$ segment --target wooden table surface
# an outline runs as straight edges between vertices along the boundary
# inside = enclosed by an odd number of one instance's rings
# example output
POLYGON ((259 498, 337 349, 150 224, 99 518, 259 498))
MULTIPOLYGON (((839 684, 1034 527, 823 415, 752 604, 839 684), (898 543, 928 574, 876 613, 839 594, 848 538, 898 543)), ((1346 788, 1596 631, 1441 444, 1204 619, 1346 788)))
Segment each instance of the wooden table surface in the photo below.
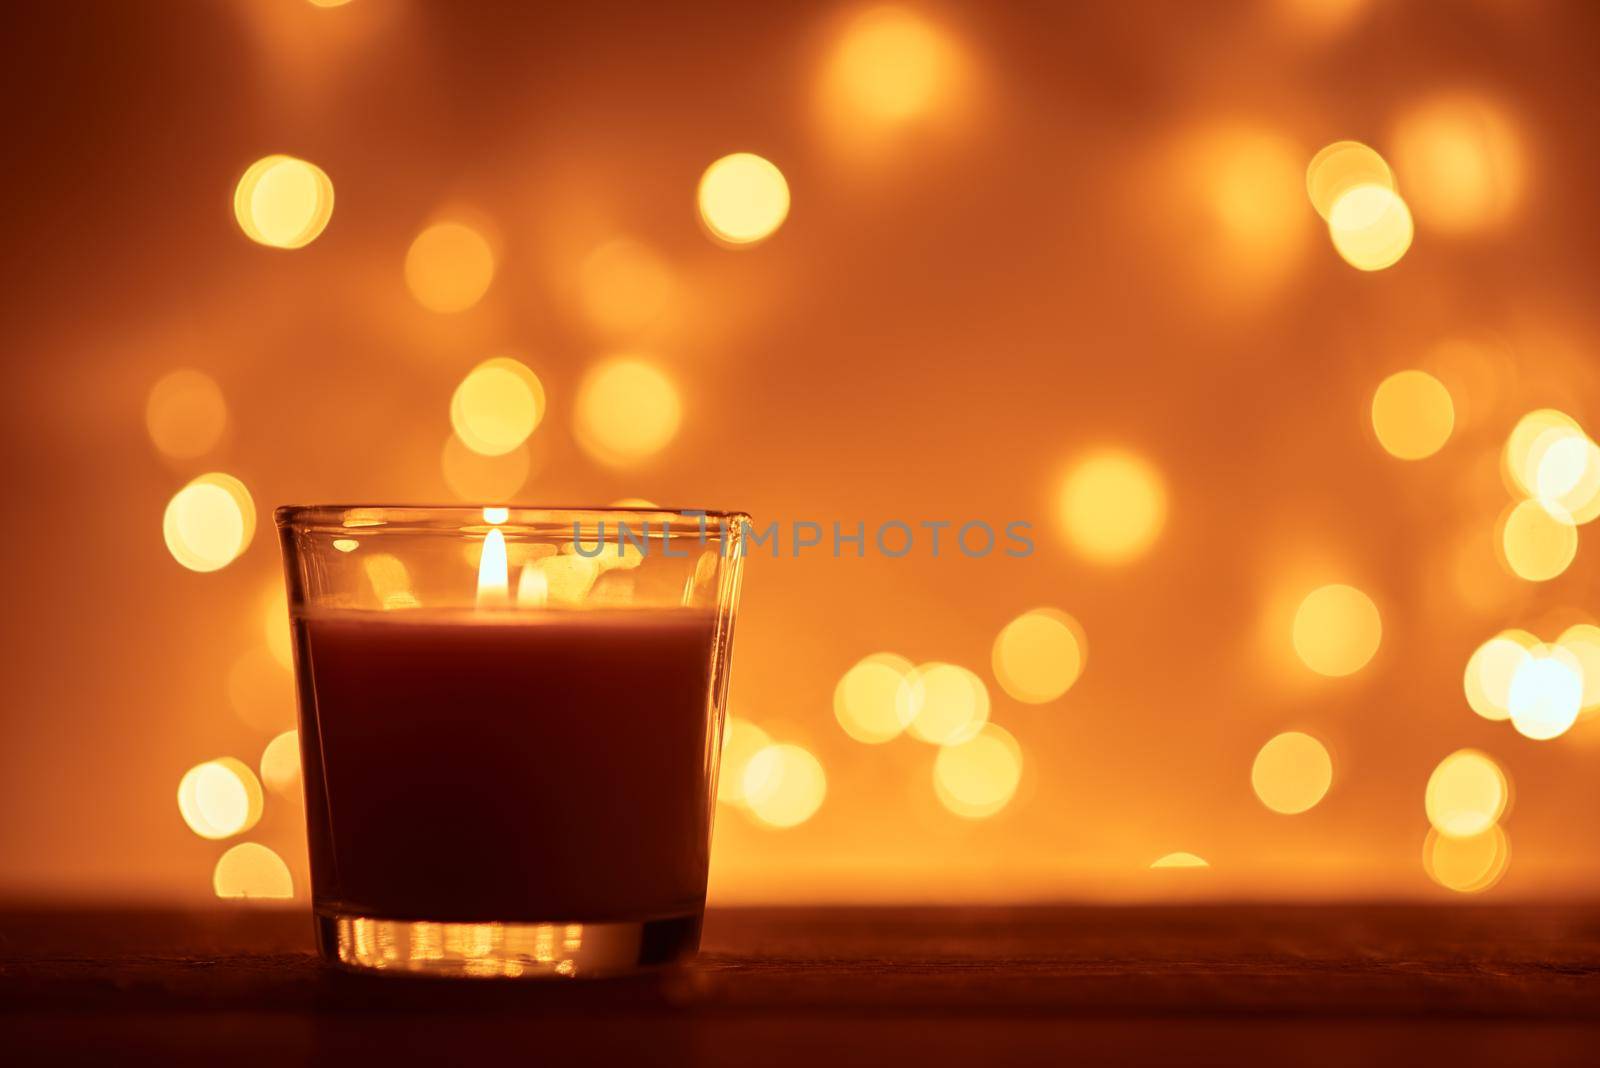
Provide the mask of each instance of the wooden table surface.
POLYGON ((1600 906, 1247 906, 990 908, 986 909, 826 908, 714 910, 708 915, 702 957, 687 970, 655 978, 597 983, 452 982, 348 975, 326 968, 311 954, 308 916, 301 910, 219 908, 186 912, 8 908, 0 912, 0 1061, 14 1063, 145 1060, 288 1064, 350 1056, 455 1062, 483 1052, 531 1064, 558 1057, 577 1063, 866 1064, 1281 1062, 1304 1064, 1600 1063, 1600 906))

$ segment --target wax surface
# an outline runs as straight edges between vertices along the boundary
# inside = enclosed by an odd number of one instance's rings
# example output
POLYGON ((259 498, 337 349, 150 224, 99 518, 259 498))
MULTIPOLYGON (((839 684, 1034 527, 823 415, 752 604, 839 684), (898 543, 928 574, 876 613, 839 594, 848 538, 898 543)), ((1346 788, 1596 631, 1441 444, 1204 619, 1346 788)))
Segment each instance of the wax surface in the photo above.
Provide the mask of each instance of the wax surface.
POLYGON ((681 609, 620 609, 579 613, 331 612, 297 620, 303 751, 315 904, 320 909, 384 918, 453 921, 596 922, 698 912, 704 901, 710 830, 709 697, 714 620, 712 613, 681 609))

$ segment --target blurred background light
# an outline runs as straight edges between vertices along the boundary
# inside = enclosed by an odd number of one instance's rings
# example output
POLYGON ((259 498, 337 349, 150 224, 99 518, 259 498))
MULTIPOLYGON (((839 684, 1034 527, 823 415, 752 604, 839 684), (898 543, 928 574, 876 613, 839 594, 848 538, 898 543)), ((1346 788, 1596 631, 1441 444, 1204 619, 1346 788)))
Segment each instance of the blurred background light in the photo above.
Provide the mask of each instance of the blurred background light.
POLYGON ((939 662, 917 665, 906 678, 905 685, 897 691, 897 714, 914 738, 934 745, 952 745, 974 737, 988 720, 990 712, 990 698, 984 682, 972 671, 954 664, 939 662))
POLYGON ((1583 706, 1584 684, 1581 665, 1573 654, 1558 646, 1542 645, 1534 649, 1515 669, 1508 692, 1509 718, 1514 728, 1523 735, 1534 740, 1549 740, 1564 734, 1576 721, 1583 706))
POLYGON ((412 295, 425 309, 440 313, 456 313, 470 308, 480 302, 493 280, 496 268, 494 252, 486 238, 476 230, 462 222, 442 221, 426 227, 413 241, 404 260, 405 280, 412 295))
MULTIPOLYGON (((772 744, 768 733, 749 720, 729 714, 726 718, 723 735, 717 797, 719 802, 741 806, 745 804, 746 776, 751 758, 772 744)), ((758 793, 765 789, 765 782, 755 783, 758 793)))
POLYGON ((264 807, 264 799, 260 783, 250 768, 235 758, 224 757, 198 764, 183 775, 178 788, 177 797, 180 814, 194 833, 207 839, 221 839, 247 831, 259 821, 264 807))
POLYGON ((1582 711, 1587 712, 1600 707, 1600 626, 1590 623, 1578 623, 1568 628, 1561 633, 1554 645, 1564 653, 1562 661, 1577 664, 1582 680, 1582 711))
POLYGON ((770 237, 784 222, 790 210, 790 191, 786 180, 780 170, 768 160, 747 151, 721 157, 707 168, 700 181, 697 194, 700 216, 710 234, 721 243, 731 247, 750 246, 770 237))
POLYGON ((769 745, 755 753, 748 761, 744 777, 745 802, 751 814, 762 823, 776 828, 790 828, 808 821, 821 807, 827 791, 826 775, 821 764, 813 754, 798 745, 783 743, 769 745))
POLYGON ((1448 441, 1454 427, 1455 415, 1451 396, 1447 388, 1433 376, 1421 370, 1403 370, 1385 378, 1374 393, 1371 408, 1372 425, 1381 445, 1390 454, 1403 460, 1418 460, 1433 455, 1448 441))
POLYGON ((301 248, 317 238, 330 222, 334 204, 334 191, 330 179, 319 167, 306 161, 285 155, 272 155, 258 160, 247 169, 237 184, 234 199, 235 217, 243 232, 257 243, 283 249, 301 248))
POLYGON ((1509 861, 1509 840, 1502 827, 1495 825, 1479 835, 1464 838, 1440 834, 1436 829, 1429 829, 1423 845, 1423 866, 1429 877, 1445 888, 1461 893, 1478 893, 1490 889, 1504 874, 1509 861))
POLYGON ((528 445, 518 445, 506 452, 496 455, 485 455, 470 448, 453 432, 445 441, 440 458, 440 471, 446 485, 457 498, 468 503, 507 502, 515 498, 527 481, 534 467, 528 445))
POLYGON ((1571 436, 1582 436, 1582 428, 1570 415, 1555 409, 1544 408, 1529 412, 1520 418, 1508 436, 1502 454, 1502 469, 1510 490, 1533 499, 1539 497, 1540 466, 1546 450, 1553 444, 1571 436))
POLYGON ((1382 185, 1367 184, 1354 187, 1339 196, 1328 213, 1329 233, 1335 249, 1348 264, 1364 271, 1378 271, 1392 266, 1400 260, 1410 247, 1414 236, 1414 224, 1406 203, 1395 191, 1382 185))
POLYGON ((452 395, 450 410, 451 423, 456 434, 469 449, 486 456, 499 456, 518 448, 528 439, 543 418, 546 402, 544 389, 538 377, 525 365, 511 357, 495 357, 478 364, 465 376, 452 395))
POLYGON ((623 466, 642 462, 665 448, 678 432, 682 414, 678 391, 669 378, 655 365, 637 357, 621 356, 606 359, 590 368, 580 383, 574 408, 574 432, 580 446, 593 458, 609 466, 623 466))
POLYGON ((172 459, 194 459, 211 451, 218 443, 227 427, 227 407, 222 391, 214 379, 200 371, 185 368, 169 372, 152 386, 146 402, 146 426, 152 442, 159 452, 172 459))
POLYGON ((1382 625, 1377 607, 1364 592, 1346 584, 1330 584, 1313 590, 1301 601, 1293 621, 1292 640, 1296 652, 1304 664, 1318 674, 1333 677, 1347 676, 1363 668, 1376 653, 1381 643, 1382 625))
POLYGON ((1464 678, 1464 688, 1469 707, 1480 716, 1491 721, 1503 721, 1510 718, 1510 687, 1519 666, 1530 657, 1530 652, 1539 644, 1534 635, 1526 631, 1512 630, 1503 632, 1480 645, 1468 660, 1464 678))
POLYGON ((291 729, 275 736, 264 749, 260 762, 261 779, 268 788, 283 796, 292 798, 300 796, 301 768, 301 759, 297 729, 291 729))
POLYGON ((1166 854, 1158 858, 1148 866, 1152 869, 1187 869, 1210 868, 1209 862, 1194 853, 1180 851, 1166 854))
POLYGON ((1426 225, 1441 232, 1457 234, 1492 228, 1509 220, 1520 205, 1526 180, 1527 159, 1515 122, 1498 104, 1472 93, 1446 92, 1431 97, 1402 112, 1394 127, 1392 155, 1409 197, 1426 225))
POLYGON ((1316 806, 1326 794, 1332 782, 1332 762, 1329 753, 1319 740, 1303 732, 1286 732, 1273 737, 1258 752, 1251 769, 1251 784, 1259 800, 1268 808, 1280 814, 1300 814, 1316 806))
POLYGON ((266 585, 260 601, 260 623, 266 646, 274 660, 286 670, 293 668, 292 632, 289 617, 286 587, 283 582, 275 576, 266 585))
POLYGON ((900 717, 912 714, 912 703, 908 688, 913 666, 909 660, 892 653, 880 652, 864 657, 845 672, 835 687, 833 702, 835 717, 845 733, 855 740, 868 744, 879 744, 900 736, 909 721, 900 717))
POLYGON ((1334 205, 1343 194, 1361 185, 1375 185, 1394 190, 1395 186, 1393 175, 1388 165, 1378 153, 1366 145, 1355 141, 1338 141, 1324 147, 1312 159, 1307 168, 1306 185, 1308 195, 1314 207, 1325 220, 1329 220, 1334 205))
POLYGON ((900 124, 922 117, 939 106, 954 89, 963 61, 957 44, 915 10, 899 6, 880 6, 861 13, 848 24, 833 51, 824 76, 824 93, 830 104, 861 124, 900 124))
POLYGON ((1092 563, 1119 564, 1130 561, 1148 551, 1162 531, 1167 515, 1167 494, 1163 480, 1155 468, 1141 457, 1122 450, 1107 450, 1087 455, 1071 468, 1062 485, 1058 501, 1059 515, 1070 543, 1092 563))
POLYGON ((163 534, 168 550, 176 561, 190 570, 208 572, 224 568, 246 550, 253 536, 256 515, 253 501, 244 485, 230 475, 211 473, 196 478, 173 495, 166 508, 163 519, 163 534))
POLYGON ((270 848, 258 843, 241 843, 227 850, 218 860, 213 873, 213 891, 219 899, 291 899, 294 895, 292 876, 285 862, 270 848))
POLYGON ((1432 826, 1442 834, 1458 837, 1470 837, 1484 833, 1502 817, 1510 797, 1509 783, 1503 771, 1493 759, 1478 750, 1461 749, 1444 758, 1432 772, 1425 789, 1425 811, 1432 826))
POLYGON ((583 312, 596 328, 610 335, 626 335, 642 330, 660 318, 672 299, 674 283, 672 273, 660 255, 644 243, 620 236, 599 246, 584 258, 579 275, 579 297, 583 312))
POLYGON ((1065 694, 1078 679, 1086 663, 1087 643, 1081 626, 1068 614, 1056 608, 1038 608, 1024 613, 1006 624, 996 637, 992 652, 992 667, 996 678, 1003 690, 1016 700, 1032 704, 1051 702, 1065 694))
POLYGON ((983 819, 998 813, 1012 800, 1021 779, 1022 767, 1022 751, 1014 737, 996 724, 986 722, 977 733, 955 744, 942 746, 935 757, 933 775, 936 796, 941 804, 952 813, 967 819, 983 819))
POLYGON ((1497 539, 1502 563, 1516 577, 1532 582, 1546 582, 1563 574, 1574 560, 1578 547, 1578 530, 1568 517, 1554 515, 1547 506, 1536 500, 1523 500, 1509 507, 1501 517, 1497 539))

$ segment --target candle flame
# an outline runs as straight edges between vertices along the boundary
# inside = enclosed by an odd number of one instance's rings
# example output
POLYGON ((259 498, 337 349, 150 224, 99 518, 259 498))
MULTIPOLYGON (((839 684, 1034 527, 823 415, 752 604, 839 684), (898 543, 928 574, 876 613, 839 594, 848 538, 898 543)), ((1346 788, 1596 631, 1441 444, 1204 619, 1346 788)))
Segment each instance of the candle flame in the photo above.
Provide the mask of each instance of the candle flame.
POLYGON ((516 597, 517 606, 522 608, 543 607, 548 603, 549 593, 549 580, 537 561, 531 561, 521 570, 516 597))
POLYGON ((509 605, 509 584, 507 554, 503 532, 498 527, 490 530, 485 539, 479 565, 476 602, 479 607, 501 607, 509 605))

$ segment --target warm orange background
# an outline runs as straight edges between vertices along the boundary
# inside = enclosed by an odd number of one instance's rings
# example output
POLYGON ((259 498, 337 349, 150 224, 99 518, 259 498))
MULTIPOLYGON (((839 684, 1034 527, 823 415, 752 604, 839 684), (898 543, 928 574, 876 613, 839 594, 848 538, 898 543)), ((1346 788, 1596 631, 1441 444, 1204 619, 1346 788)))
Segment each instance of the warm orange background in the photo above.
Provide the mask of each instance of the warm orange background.
MULTIPOLYGON (((1600 252, 1592 4, 1490 0, 911 6, 957 48, 963 72, 935 115, 885 131, 840 116, 821 89, 828 60, 861 4, 505 5, 360 0, 328 12, 295 0, 30 5, 9 11, 5 405, 8 472, 5 744, 0 750, 0 893, 205 898, 221 844, 191 834, 172 799, 185 768, 226 753, 253 764, 268 737, 229 711, 228 670, 262 643, 262 604, 281 573, 266 515, 280 502, 449 500, 438 464, 451 389, 482 358, 514 352, 539 374, 551 399, 523 503, 603 503, 622 496, 748 510, 762 520, 1030 519, 1040 548, 1030 560, 755 558, 748 567, 731 694, 735 711, 822 758, 830 791, 815 819, 779 832, 724 811, 717 826, 711 893, 716 900, 1449 896, 1422 872, 1423 786, 1441 756, 1469 744, 1495 755, 1516 785, 1510 870, 1495 895, 1544 898, 1593 892, 1600 723, 1539 743, 1471 714, 1460 688, 1466 656, 1493 632, 1593 610, 1594 549, 1550 584, 1513 581, 1495 560, 1492 527, 1507 502, 1497 452, 1519 414, 1549 404, 1597 426, 1595 289, 1600 252), (1502 225, 1443 234, 1418 209, 1415 246, 1392 270, 1357 273, 1335 255, 1300 183, 1317 148, 1349 136, 1388 153, 1407 110, 1456 91, 1489 100, 1513 121, 1523 188, 1502 225), (982 673, 1026 760, 1019 797, 994 819, 964 822, 941 809, 929 784, 933 749, 908 739, 869 748, 844 736, 830 711, 835 681, 861 655, 885 649, 982 673), (1143 454, 1167 480, 1171 514, 1153 551, 1120 569, 1087 564, 1058 535, 1053 500, 1073 458, 1106 443, 1143 454), (666 451, 622 473, 594 465, 571 440, 571 396, 585 366, 617 351, 646 352, 678 382, 687 420, 666 451), (1436 458, 1402 464, 1377 447, 1366 412, 1376 382, 1458 338, 1487 354, 1453 391, 1457 433, 1436 458), (315 160, 338 190, 333 222, 308 248, 282 253, 247 241, 232 218, 233 185, 251 161, 274 151, 315 160), (400 263, 418 229, 458 205, 493 223, 500 271, 482 304, 454 317, 425 312, 407 294, 400 263), (214 468, 244 479, 264 518, 248 553, 213 575, 180 569, 162 544, 162 508, 188 478, 214 468), (1088 672, 1060 702, 1024 707, 993 685, 988 649, 1006 620, 1041 603, 1065 608, 1088 633, 1088 672), (744 149, 780 166, 794 195, 788 223, 758 248, 730 251, 708 241, 694 214, 694 186, 708 162, 744 149), (1366 589, 1384 618, 1382 649, 1347 679, 1313 676, 1293 656, 1283 603, 1334 580, 1366 589), (648 244, 672 269, 674 295, 662 318, 622 337, 589 326, 575 297, 579 264, 617 235, 648 244), (145 396, 157 378, 185 365, 215 376, 230 403, 223 445, 196 462, 164 461, 144 431, 145 396), (1334 786, 1320 806, 1295 818, 1269 813, 1250 791, 1250 762, 1265 739, 1288 728, 1314 732, 1333 751, 1334 786), (1207 857, 1207 873, 1148 871, 1150 860, 1177 849, 1207 857)), ((279 850, 306 886, 299 806, 274 800, 252 837, 279 850)))

